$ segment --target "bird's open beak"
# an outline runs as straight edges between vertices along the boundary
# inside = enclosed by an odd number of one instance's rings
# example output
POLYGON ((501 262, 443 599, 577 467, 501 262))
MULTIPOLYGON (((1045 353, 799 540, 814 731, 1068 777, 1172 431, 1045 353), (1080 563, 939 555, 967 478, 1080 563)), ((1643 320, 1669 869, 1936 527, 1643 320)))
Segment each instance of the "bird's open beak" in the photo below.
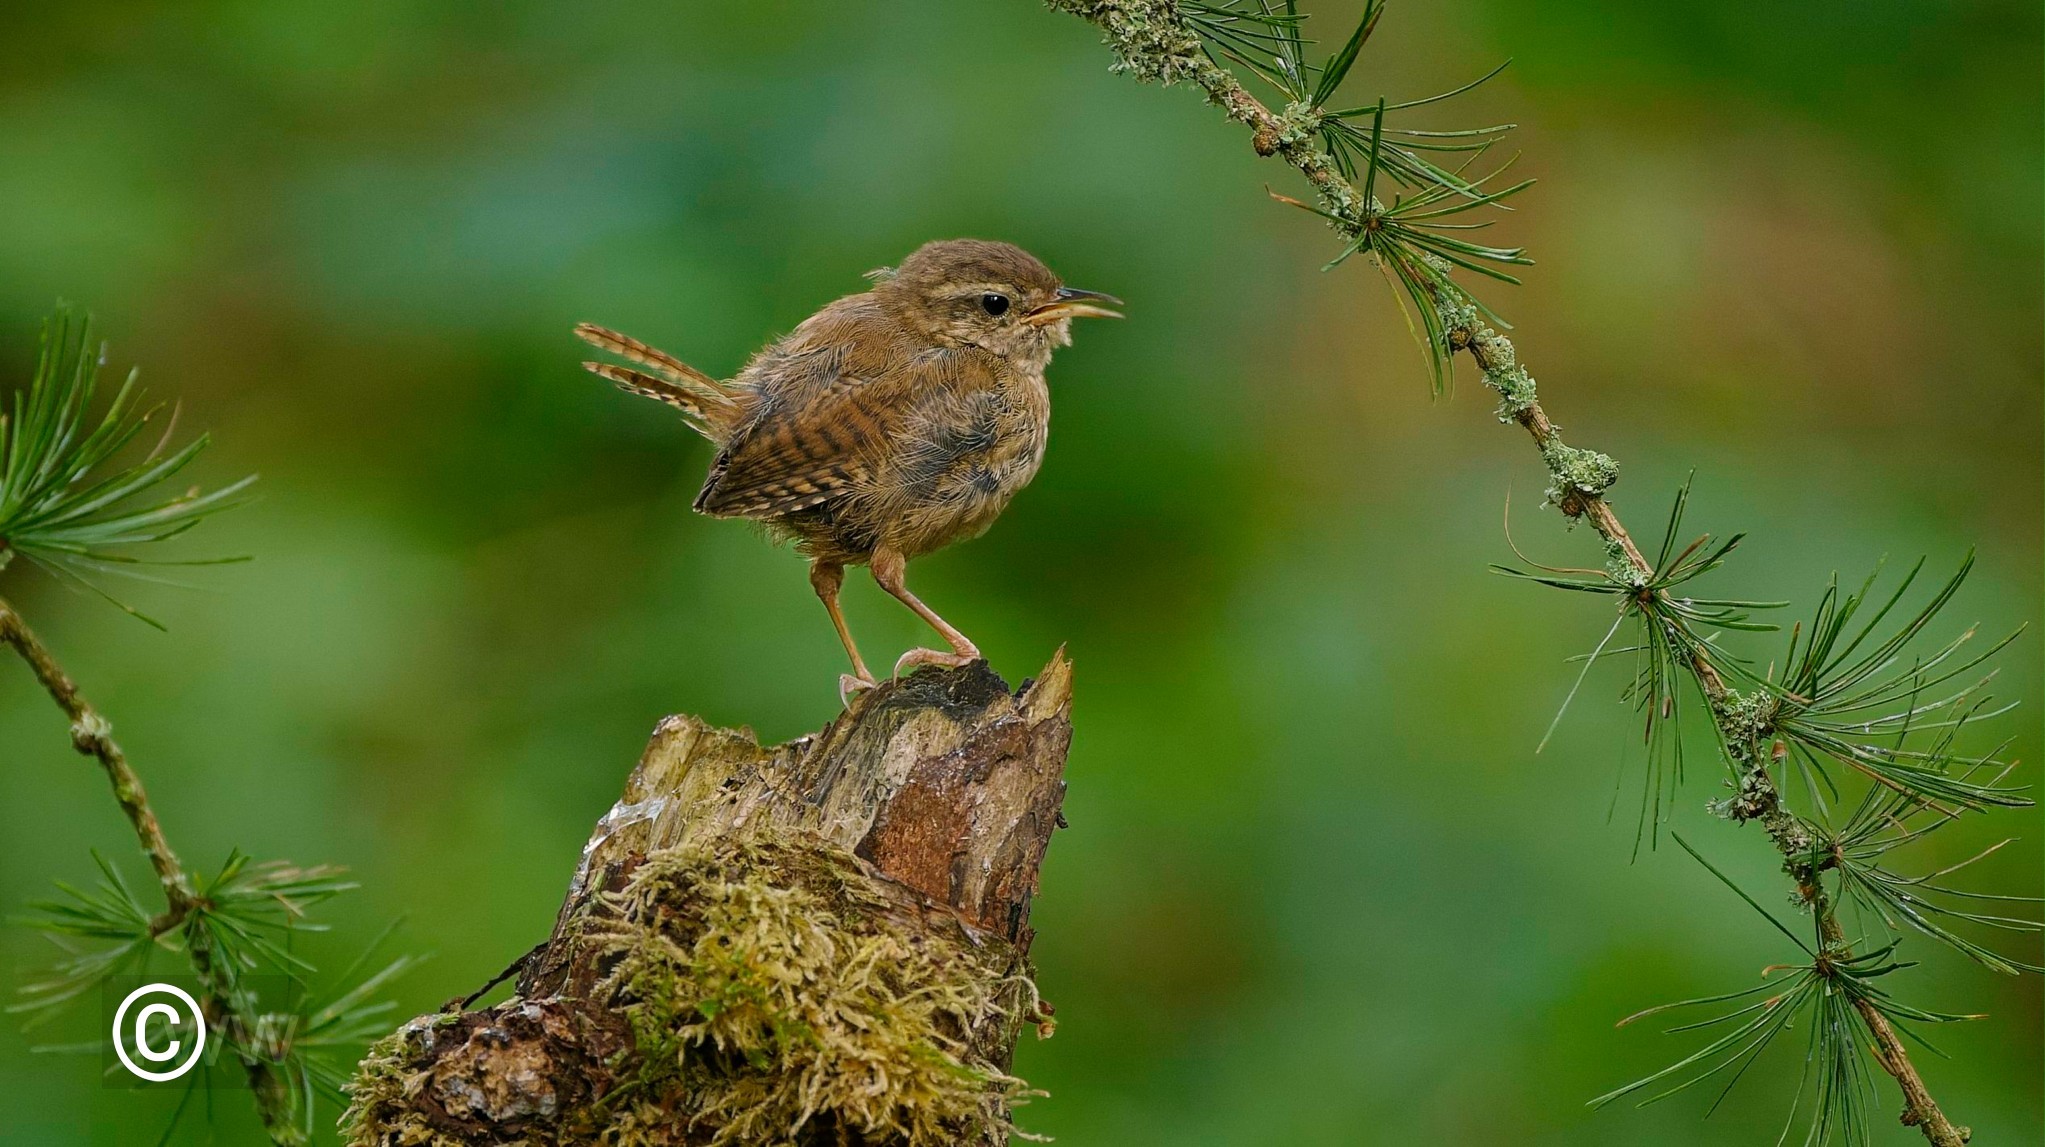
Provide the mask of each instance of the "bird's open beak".
POLYGON ((1121 313, 1095 304, 1102 303, 1120 306, 1123 302, 1114 296, 1092 291, 1061 287, 1055 293, 1055 300, 1031 310, 1024 316, 1023 321, 1031 326, 1040 326, 1071 317, 1124 317, 1121 313))

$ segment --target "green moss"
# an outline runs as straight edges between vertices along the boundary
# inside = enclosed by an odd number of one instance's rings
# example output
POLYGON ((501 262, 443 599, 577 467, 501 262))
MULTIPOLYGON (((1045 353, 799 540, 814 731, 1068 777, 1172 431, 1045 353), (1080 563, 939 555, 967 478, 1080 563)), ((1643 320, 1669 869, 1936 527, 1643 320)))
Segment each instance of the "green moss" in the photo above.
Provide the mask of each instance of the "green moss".
POLYGON ((411 1147, 465 1147, 460 1139, 443 1134, 408 1109, 409 1085, 419 1073, 415 1066, 433 1028, 458 1021, 458 1015, 444 1014, 411 1021, 369 1047, 348 1087, 349 1104, 340 1121, 341 1140, 348 1144, 388 1143, 411 1147))
POLYGON ((619 963, 598 990, 630 1019, 641 1060, 641 1100, 622 1112, 615 1141, 632 1144, 631 1126, 667 1126, 683 1110, 692 1126, 714 1130, 713 1144, 782 1142, 819 1117, 871 1139, 922 1146, 973 1140, 1008 1130, 1006 1106, 1025 1092, 1021 1082, 975 1054, 964 1033, 992 1021, 1012 1031, 1020 999, 1034 999, 1026 979, 988 976, 976 953, 927 934, 911 934, 896 925, 852 856, 816 846, 751 840, 651 857, 615 901, 619 926, 602 941, 619 963))
MULTIPOLYGON (((607 971, 588 992, 589 1009, 624 1020, 631 1047, 607 1064, 605 1094, 593 1103, 571 1104, 512 1134, 522 1143, 619 1147, 863 1143, 917 1146, 1003 1142, 1014 1134, 1008 1108, 1031 1093, 986 1050, 1005 1052, 1038 1000, 1008 945, 989 938, 975 945, 960 929, 906 927, 897 904, 852 855, 811 839, 726 838, 702 846, 654 852, 634 871, 625 887, 588 905, 572 925, 584 964, 607 971)), ((434 1029, 450 1016, 417 1020, 374 1046, 359 1068, 343 1130, 345 1142, 410 1147, 456 1147, 418 1109, 434 1029)))

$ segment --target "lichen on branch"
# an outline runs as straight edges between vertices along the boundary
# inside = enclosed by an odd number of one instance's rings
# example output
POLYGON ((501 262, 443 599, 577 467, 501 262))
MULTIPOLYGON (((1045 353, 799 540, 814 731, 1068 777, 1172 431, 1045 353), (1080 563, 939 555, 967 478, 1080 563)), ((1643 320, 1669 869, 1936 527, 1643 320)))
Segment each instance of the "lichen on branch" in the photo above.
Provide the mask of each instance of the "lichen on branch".
MULTIPOLYGON (((1046 0, 1100 28, 1118 71, 1164 84, 1189 83, 1251 132, 1252 149, 1296 168, 1315 192, 1313 204, 1273 192, 1274 198, 1319 216, 1345 243, 1329 267, 1363 253, 1392 281, 1443 390, 1456 352, 1467 352, 1499 399, 1498 416, 1527 430, 1549 474, 1547 501, 1573 522, 1588 522, 1605 545, 1603 570, 1495 567, 1542 585, 1608 595, 1619 608, 1612 629, 1586 663, 1586 673, 1626 621, 1637 625, 1637 673, 1625 693, 1645 719, 1652 763, 1644 811, 1660 824, 1664 783, 1681 779, 1680 701, 1687 692, 1705 702, 1734 795, 1710 807, 1732 821, 1762 823, 1810 921, 1808 984, 1797 1006, 1837 1010, 1814 1021, 1805 1073, 1819 1077, 1809 1119, 1814 1142, 1843 1122, 1858 1124, 1866 1088, 1827 1086, 1825 1079, 1863 1078, 1862 1041, 1845 1034, 1857 1016, 1873 1061, 1896 1082, 1905 1100, 1901 1119, 1939 1147, 1956 1147, 1969 1137, 1934 1102, 1898 1032, 1902 1025, 1961 1019, 1903 1005, 1873 982, 1898 966, 1887 961, 1905 925, 2000 971, 2036 970, 1954 933, 1931 916, 2018 931, 2038 931, 2040 923, 1915 901, 1933 876, 1909 878, 1881 866, 1881 856, 1974 810, 2029 802, 2001 783, 2014 763, 1965 755, 1953 746, 1958 730, 1985 713, 1985 676, 1968 685, 1945 685, 1988 655, 1957 657, 1964 636, 1916 663, 1901 654, 1964 578, 1966 565, 1926 607, 1887 638, 1873 635, 1895 598, 1849 638, 1844 623, 1865 597, 1828 590, 1808 631, 1792 630, 1786 680, 1753 669, 1715 644, 1722 633, 1773 628, 1748 614, 1784 604, 1693 597, 1685 583, 1717 568, 1741 537, 1677 544, 1688 485, 1678 492, 1664 543, 1650 559, 1606 499, 1620 474, 1614 458, 1564 442, 1497 317, 1456 280, 1464 272, 1516 284, 1506 268, 1531 263, 1521 249, 1480 244, 1468 236, 1494 222, 1466 217, 1525 189, 1530 180, 1492 191, 1486 185, 1506 168, 1470 179, 1463 172, 1513 125, 1450 131, 1407 129, 1387 119, 1406 109, 1441 102, 1497 74, 1434 97, 1343 107, 1332 101, 1384 10, 1383 0, 1368 0, 1353 32, 1330 52, 1311 51, 1296 0, 1046 0), (1861 805, 1804 815, 1787 807, 1776 776, 1794 768, 1814 790, 1836 791, 1834 773, 1858 773, 1870 783, 1861 805), (1874 911, 1892 937, 1856 953, 1836 916, 1844 899, 1874 911), (1270 103, 1251 93, 1238 73, 1274 90, 1270 103)), ((1697 1074, 1663 1093, 1679 1091, 1760 1050, 1800 1011, 1786 1008, 1599 1103, 1702 1062, 1697 1074)), ((1962 903, 1977 893, 1941 887, 1937 893, 1962 903)))

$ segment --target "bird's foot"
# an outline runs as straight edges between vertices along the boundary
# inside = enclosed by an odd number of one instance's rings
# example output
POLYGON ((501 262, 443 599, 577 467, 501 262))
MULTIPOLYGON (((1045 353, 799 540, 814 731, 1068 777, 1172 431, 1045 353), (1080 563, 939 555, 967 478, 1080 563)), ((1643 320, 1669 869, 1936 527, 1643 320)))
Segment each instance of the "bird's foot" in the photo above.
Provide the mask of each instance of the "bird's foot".
POLYGON ((908 671, 923 665, 932 665, 949 668, 961 667, 982 659, 977 649, 949 652, 917 647, 903 654, 894 667, 894 676, 899 677, 908 671))
POLYGON ((852 698, 858 694, 876 686, 876 681, 863 676, 847 673, 840 675, 839 684, 841 703, 849 705, 852 698))

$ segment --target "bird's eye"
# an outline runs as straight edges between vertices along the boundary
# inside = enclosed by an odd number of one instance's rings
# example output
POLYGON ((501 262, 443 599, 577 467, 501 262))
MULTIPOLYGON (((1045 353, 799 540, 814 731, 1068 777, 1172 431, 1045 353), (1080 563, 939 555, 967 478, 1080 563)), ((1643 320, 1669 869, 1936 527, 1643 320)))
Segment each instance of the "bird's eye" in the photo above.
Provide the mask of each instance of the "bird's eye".
POLYGON ((981 296, 980 303, 984 310, 991 316, 998 317, 1007 312, 1010 306, 1010 301, 1007 296, 996 293, 988 293, 981 296))

